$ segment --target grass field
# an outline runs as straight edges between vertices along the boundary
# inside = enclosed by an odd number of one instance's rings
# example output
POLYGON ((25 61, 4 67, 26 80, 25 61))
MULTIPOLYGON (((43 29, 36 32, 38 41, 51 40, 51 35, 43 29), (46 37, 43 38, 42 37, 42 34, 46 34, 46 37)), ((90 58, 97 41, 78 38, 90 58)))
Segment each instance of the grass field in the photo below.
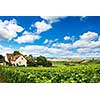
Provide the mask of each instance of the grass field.
POLYGON ((54 61, 52 62, 53 66, 58 67, 65 67, 64 63, 66 62, 64 61, 56 61, 58 62, 54 61))
POLYGON ((89 64, 85 65, 83 64, 79 64, 72 66, 65 66, 64 63, 66 62, 53 62, 53 67, 13 67, 11 66, 7 67, 1 66, 0 69, 0 74, 5 81, 5 82, 14 83, 96 83, 100 82, 100 64, 89 64))

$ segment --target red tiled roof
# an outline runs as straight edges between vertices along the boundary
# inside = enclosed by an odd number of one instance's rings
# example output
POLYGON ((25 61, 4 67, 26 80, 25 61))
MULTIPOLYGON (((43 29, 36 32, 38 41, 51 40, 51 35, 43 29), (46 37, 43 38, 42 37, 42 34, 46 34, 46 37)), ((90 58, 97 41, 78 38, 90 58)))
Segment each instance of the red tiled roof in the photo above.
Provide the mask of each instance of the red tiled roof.
POLYGON ((8 54, 7 52, 6 56, 7 54, 7 59, 10 61, 15 61, 22 55, 18 55, 8 54))
POLYGON ((7 58, 9 61, 12 56, 12 54, 8 54, 7 52, 6 56, 7 54, 7 58))

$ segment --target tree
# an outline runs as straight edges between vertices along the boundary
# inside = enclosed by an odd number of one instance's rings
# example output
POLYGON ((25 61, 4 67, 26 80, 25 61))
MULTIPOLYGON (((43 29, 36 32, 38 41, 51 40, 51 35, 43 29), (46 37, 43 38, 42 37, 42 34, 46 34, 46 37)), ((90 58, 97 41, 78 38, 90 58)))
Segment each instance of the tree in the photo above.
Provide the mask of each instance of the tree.
POLYGON ((36 67, 39 66, 48 67, 52 66, 52 64, 49 60, 48 62, 47 60, 44 56, 40 56, 35 58, 34 59, 32 55, 28 55, 30 56, 25 56, 25 57, 27 61, 27 65, 30 66, 36 67))
POLYGON ((13 54, 14 55, 23 55, 18 51, 14 51, 13 54))
POLYGON ((36 58, 36 60, 38 65, 45 66, 45 64, 47 61, 47 60, 44 56, 40 56, 36 58))
POLYGON ((45 64, 46 67, 51 67, 52 65, 53 64, 49 61, 48 60, 45 64))
POLYGON ((0 62, 4 62, 5 60, 4 56, 0 55, 0 62))
POLYGON ((48 67, 52 66, 52 63, 49 61, 47 61, 46 57, 42 56, 40 56, 36 58, 37 64, 38 65, 45 66, 43 67, 48 67))
POLYGON ((36 67, 37 65, 37 64, 34 59, 32 55, 27 56, 25 57, 27 61, 27 65, 29 66, 33 66, 36 67))

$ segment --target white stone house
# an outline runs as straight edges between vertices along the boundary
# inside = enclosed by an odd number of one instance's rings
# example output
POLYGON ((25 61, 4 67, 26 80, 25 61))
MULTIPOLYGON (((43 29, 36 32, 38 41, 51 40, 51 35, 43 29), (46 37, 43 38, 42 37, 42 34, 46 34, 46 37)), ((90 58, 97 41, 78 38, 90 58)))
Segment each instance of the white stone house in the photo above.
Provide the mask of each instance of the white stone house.
POLYGON ((11 63, 11 64, 15 66, 19 66, 24 65, 22 66, 27 66, 27 60, 21 55, 15 55, 15 56, 12 54, 6 54, 5 59, 6 61, 11 63))
POLYGON ((6 66, 6 63, 4 62, 0 62, 1 67, 2 66, 6 66))

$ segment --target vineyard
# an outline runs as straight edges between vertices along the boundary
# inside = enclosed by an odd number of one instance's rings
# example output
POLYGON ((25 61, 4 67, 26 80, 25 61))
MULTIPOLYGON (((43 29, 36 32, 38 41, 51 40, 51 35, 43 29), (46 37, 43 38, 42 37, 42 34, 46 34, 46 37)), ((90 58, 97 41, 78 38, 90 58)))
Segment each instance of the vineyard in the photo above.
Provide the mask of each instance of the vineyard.
POLYGON ((2 76, 5 81, 5 82, 10 83, 96 83, 100 82, 100 64, 90 64, 86 65, 82 65, 72 66, 54 67, 14 67, 10 66, 8 67, 0 66, 0 76, 2 76))

